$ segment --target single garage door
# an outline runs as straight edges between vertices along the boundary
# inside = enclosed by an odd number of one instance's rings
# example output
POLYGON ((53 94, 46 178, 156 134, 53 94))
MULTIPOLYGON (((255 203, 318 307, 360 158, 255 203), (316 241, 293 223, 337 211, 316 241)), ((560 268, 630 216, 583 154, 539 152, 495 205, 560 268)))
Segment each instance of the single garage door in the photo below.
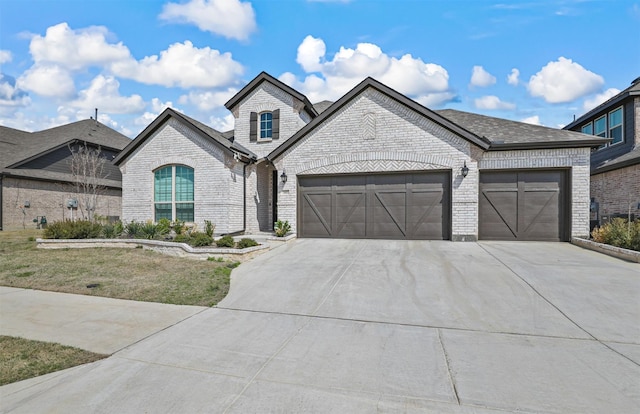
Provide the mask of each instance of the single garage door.
POLYGON ((450 230, 450 172, 407 173, 298 177, 299 188, 298 193, 299 237, 402 239, 448 239, 450 230))
POLYGON ((563 241, 567 240, 568 211, 568 182, 566 170, 531 170, 533 171, 480 172, 479 221, 479 238, 486 240, 520 240, 563 241))

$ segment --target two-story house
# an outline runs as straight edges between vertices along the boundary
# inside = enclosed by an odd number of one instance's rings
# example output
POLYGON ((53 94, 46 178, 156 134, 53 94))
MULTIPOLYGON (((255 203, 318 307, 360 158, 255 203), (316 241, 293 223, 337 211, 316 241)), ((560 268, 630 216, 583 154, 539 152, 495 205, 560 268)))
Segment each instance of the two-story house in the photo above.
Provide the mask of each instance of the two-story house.
POLYGON ((567 125, 564 129, 606 138, 610 141, 592 150, 591 157, 591 183, 590 187, 592 227, 615 217, 631 215, 633 220, 640 212, 640 77, 634 80, 630 86, 567 125))
POLYGON ((221 133, 170 108, 162 112, 113 162, 121 168, 123 180, 122 218, 127 221, 170 219, 194 223, 202 228, 205 219, 215 222, 217 234, 271 232, 275 220, 288 220, 298 237, 477 240, 568 240, 572 237, 589 235, 589 157, 591 149, 609 141, 598 137, 452 110, 432 111, 374 79, 367 78, 334 103, 312 104, 304 95, 267 74, 262 72, 224 105, 235 117, 235 129, 221 133))

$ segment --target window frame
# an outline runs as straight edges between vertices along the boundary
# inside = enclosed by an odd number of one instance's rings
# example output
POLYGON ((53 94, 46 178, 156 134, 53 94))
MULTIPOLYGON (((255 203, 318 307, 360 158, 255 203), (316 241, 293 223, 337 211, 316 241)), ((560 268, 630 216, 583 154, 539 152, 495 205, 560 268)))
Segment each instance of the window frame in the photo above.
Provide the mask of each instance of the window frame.
POLYGON ((585 134, 591 135, 595 135, 592 133, 594 132, 593 127, 593 122, 591 121, 586 124, 584 124, 581 128, 581 132, 585 134), (590 130, 590 132, 585 132, 585 128, 587 128, 587 126, 590 130))
MULTIPOLYGON (((177 220, 192 223, 195 221, 195 171, 192 167, 181 164, 163 165, 153 171, 153 188, 154 192, 153 197, 153 216, 156 223, 163 218, 168 218, 173 222, 177 220), (171 169, 170 180, 171 178, 170 191, 170 200, 157 200, 158 196, 158 178, 157 174, 168 169, 171 169), (187 184, 186 191, 181 189, 181 184, 177 184, 178 172, 179 168, 184 169, 188 173, 186 179, 188 184, 190 182, 190 188, 187 184), (165 214, 162 218, 158 216, 158 205, 171 205, 171 217, 166 217, 166 207, 164 208, 165 214), (177 216, 183 214, 184 206, 191 205, 187 209, 187 214, 190 214, 192 220, 185 220, 177 216), (188 199, 182 199, 186 193, 188 199)), ((165 187, 165 197, 167 192, 165 187)))
POLYGON ((619 127, 621 132, 621 137, 620 141, 616 142, 612 141, 607 144, 608 146, 612 146, 621 144, 625 142, 624 137, 624 106, 620 106, 608 112, 607 117, 607 138, 613 138, 611 134, 612 129, 619 127), (611 115, 617 111, 621 111, 620 119, 620 123, 612 127, 611 122, 611 115))
POLYGON ((273 139, 273 111, 263 111, 258 114, 257 119, 257 137, 258 141, 269 141, 273 139), (263 121, 263 117, 269 115, 269 119, 263 121), (266 134, 268 131, 268 135, 263 136, 263 130, 266 134), (268 125, 263 128, 263 122, 268 125))

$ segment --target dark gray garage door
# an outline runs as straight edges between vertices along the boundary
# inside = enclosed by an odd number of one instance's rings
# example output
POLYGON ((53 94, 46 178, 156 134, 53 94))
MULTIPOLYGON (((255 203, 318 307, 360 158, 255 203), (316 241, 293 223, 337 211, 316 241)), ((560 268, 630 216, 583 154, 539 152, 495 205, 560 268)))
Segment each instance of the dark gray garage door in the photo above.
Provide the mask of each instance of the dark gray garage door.
POLYGON ((450 174, 446 172, 431 172, 427 173, 408 173, 299 177, 298 206, 299 237, 360 238, 401 239, 448 239, 450 224, 450 174))
POLYGON ((539 171, 480 172, 479 220, 479 238, 486 240, 520 240, 563 241, 567 239, 568 211, 567 205, 568 195, 567 170, 537 170, 539 171))

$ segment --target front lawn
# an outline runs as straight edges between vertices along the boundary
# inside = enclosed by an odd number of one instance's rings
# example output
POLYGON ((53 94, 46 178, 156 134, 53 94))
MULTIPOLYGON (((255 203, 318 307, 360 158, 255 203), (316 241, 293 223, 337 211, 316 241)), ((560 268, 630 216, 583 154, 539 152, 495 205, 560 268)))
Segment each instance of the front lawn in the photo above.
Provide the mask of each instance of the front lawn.
POLYGON ((100 296, 114 298, 185 305, 214 306, 228 294, 231 270, 238 263, 193 260, 163 255, 149 250, 108 248, 72 249, 49 250, 36 248, 35 238, 40 236, 40 231, 30 230, 0 232, 0 285, 23 288, 100 296))
POLYGON ((42 342, 7 336, 0 336, 0 386, 53 372, 96 361, 108 356, 97 354, 76 348, 53 343, 42 342))

